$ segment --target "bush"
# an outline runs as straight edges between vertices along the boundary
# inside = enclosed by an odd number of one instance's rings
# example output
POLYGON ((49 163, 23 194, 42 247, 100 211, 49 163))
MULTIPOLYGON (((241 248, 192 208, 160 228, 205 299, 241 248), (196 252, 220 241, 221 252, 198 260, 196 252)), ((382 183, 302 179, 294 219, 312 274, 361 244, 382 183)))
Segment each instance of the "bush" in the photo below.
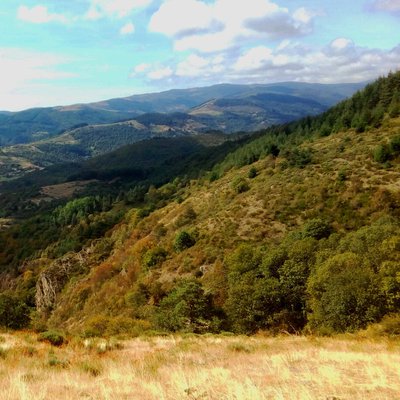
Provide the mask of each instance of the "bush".
POLYGON ((310 149, 304 149, 296 148, 294 149, 286 152, 284 155, 287 159, 289 165, 293 167, 301 168, 305 168, 304 167, 312 162, 312 153, 310 149))
POLYGON ((373 336, 371 337, 380 336, 389 336, 391 337, 396 336, 396 337, 400 336, 400 314, 391 314, 386 316, 378 323, 376 323, 369 326, 366 331, 367 336, 373 336))
POLYGON ((390 144, 389 143, 391 153, 396 156, 400 154, 400 135, 397 135, 391 139, 390 144))
POLYGON ((170 331, 179 331, 199 333, 214 330, 218 325, 215 314, 213 316, 213 309, 210 295, 205 294, 201 284, 195 280, 184 280, 173 289, 161 302, 156 318, 158 327, 170 331))
POLYGON ((186 231, 182 231, 177 234, 177 235, 174 242, 174 248, 176 252, 180 252, 193 246, 196 242, 195 238, 189 233, 186 231))
POLYGON ((374 161, 381 163, 383 163, 387 162, 390 158, 391 155, 388 147, 384 145, 380 145, 376 147, 373 154, 374 161))
POLYGON ((330 225, 326 222, 320 219, 313 219, 306 222, 303 227, 301 235, 304 238, 313 238, 319 240, 323 238, 329 237, 332 232, 332 229, 330 225))
POLYGON ((60 346, 66 342, 66 340, 64 336, 60 333, 55 331, 47 331, 40 334, 38 340, 42 342, 47 342, 54 346, 60 346))
POLYGON ((150 322, 122 316, 111 317, 107 316, 97 315, 88 319, 85 325, 83 336, 87 338, 98 337, 106 337, 116 335, 122 335, 137 336, 151 328, 150 322))
POLYGON ((246 179, 242 177, 237 177, 232 181, 232 185, 231 185, 234 191, 238 194, 248 191, 250 188, 248 183, 246 179))
POLYGON ((183 211, 176 220, 174 225, 178 228, 182 227, 182 226, 191 224, 197 217, 197 215, 192 206, 188 205, 184 208, 184 210, 183 211))
POLYGON ((248 173, 248 178, 252 179, 256 177, 257 175, 257 169, 254 167, 250 168, 250 169, 248 173))
POLYGON ((148 250, 143 256, 142 259, 142 265, 147 268, 150 268, 158 265, 162 263, 166 258, 168 254, 165 249, 164 249, 160 247, 156 247, 156 248, 148 250))
POLYGON ((2 293, 0 296, 0 326, 13 329, 19 329, 23 328, 27 326, 30 320, 29 313, 29 309, 27 305, 20 299, 14 295, 10 295, 6 293, 2 293))

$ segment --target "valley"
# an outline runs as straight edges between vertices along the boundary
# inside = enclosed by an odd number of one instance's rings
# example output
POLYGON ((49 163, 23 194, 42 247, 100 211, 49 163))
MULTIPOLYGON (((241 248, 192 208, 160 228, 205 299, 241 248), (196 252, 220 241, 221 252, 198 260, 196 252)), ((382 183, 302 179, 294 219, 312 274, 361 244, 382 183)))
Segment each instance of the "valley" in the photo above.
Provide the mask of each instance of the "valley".
POLYGON ((157 137, 168 137, 191 136, 211 132, 218 132, 228 134, 258 131, 272 125, 288 122, 306 115, 317 115, 366 84, 319 85, 294 83, 283 83, 278 85, 220 85, 203 88, 181 90, 155 94, 133 96, 125 99, 116 99, 99 103, 23 111, 19 113, 0 115, 0 162, 0 181, 14 179, 28 173, 51 165, 72 162, 79 162, 117 149, 122 146, 157 137))

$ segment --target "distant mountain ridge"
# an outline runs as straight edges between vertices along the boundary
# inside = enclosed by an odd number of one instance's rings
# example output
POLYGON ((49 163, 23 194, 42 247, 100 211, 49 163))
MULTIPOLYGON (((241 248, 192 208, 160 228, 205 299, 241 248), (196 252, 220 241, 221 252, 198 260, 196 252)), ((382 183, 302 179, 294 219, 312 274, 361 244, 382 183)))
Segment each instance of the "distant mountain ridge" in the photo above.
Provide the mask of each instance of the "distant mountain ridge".
POLYGON ((264 128, 272 124, 286 122, 309 114, 314 115, 321 112, 352 94, 363 87, 366 83, 338 84, 326 85, 294 82, 259 85, 244 85, 222 84, 199 88, 183 89, 175 89, 163 92, 135 95, 124 98, 117 98, 94 103, 44 108, 35 108, 18 112, 0 112, 0 146, 31 142, 56 136, 85 124, 107 124, 132 119, 144 114, 161 113, 188 113, 192 116, 196 115, 205 126, 205 130, 218 129, 227 132, 242 130, 248 131, 264 128), (275 102, 273 111, 262 107, 249 115, 246 110, 249 101, 252 108, 261 104, 256 102, 257 97, 268 94, 272 97, 282 95, 281 102, 275 102), (241 110, 228 108, 217 104, 218 109, 214 109, 216 103, 209 103, 223 99, 237 99, 236 107, 245 107, 241 110), (287 99, 299 98, 298 104, 288 107, 287 99), (310 107, 304 107, 310 100, 317 102, 310 107), (282 108, 286 112, 285 116, 280 115, 282 108), (239 100, 245 101, 240 106, 239 100), (202 105, 201 112, 198 107, 202 105))

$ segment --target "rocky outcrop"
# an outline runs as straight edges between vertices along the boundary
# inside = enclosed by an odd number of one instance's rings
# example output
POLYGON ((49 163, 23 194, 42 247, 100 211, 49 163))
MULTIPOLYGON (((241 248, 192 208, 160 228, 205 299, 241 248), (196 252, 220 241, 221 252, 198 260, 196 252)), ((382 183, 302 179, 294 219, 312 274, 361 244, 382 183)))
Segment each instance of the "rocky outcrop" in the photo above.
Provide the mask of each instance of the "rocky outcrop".
POLYGON ((51 265, 41 272, 37 280, 35 297, 36 307, 39 312, 43 312, 50 311, 54 306, 56 302, 58 294, 60 293, 71 277, 86 272, 87 268, 87 259, 93 251, 91 247, 83 250, 78 253, 74 253, 68 254, 59 259, 55 260, 51 265))

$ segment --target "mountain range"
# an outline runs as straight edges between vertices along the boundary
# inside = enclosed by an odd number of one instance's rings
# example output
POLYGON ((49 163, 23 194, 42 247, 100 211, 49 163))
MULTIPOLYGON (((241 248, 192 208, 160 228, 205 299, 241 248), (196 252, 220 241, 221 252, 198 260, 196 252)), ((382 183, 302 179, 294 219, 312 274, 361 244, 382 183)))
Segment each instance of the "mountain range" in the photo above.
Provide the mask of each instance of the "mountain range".
POLYGON ((315 115, 324 111, 329 107, 363 87, 366 83, 326 85, 289 82, 285 83, 262 85, 232 85, 224 84, 201 88, 174 90, 158 93, 140 95, 88 104, 80 104, 69 106, 27 110, 16 113, 8 113, 0 114, 0 143, 4 145, 0 150, 0 180, 14 179, 28 172, 37 170, 51 165, 72 162, 77 162, 115 150, 122 146, 140 141, 157 137, 175 137, 200 134, 210 132, 220 132, 228 134, 235 132, 254 132, 275 124, 285 123, 307 115, 315 115))
POLYGON ((205 130, 217 129, 227 132, 242 130, 251 131, 298 118, 306 114, 315 115, 362 88, 366 83, 327 85, 289 82, 289 83, 258 85, 237 85, 223 84, 200 88, 173 90, 164 92, 139 95, 87 104, 79 104, 68 106, 32 109, 11 113, 0 113, 0 145, 11 145, 21 143, 27 143, 59 135, 66 131, 88 124, 93 125, 113 123, 134 118, 143 114, 150 114, 145 119, 148 123, 157 125, 157 113, 187 113, 200 125, 200 129, 205 130))

